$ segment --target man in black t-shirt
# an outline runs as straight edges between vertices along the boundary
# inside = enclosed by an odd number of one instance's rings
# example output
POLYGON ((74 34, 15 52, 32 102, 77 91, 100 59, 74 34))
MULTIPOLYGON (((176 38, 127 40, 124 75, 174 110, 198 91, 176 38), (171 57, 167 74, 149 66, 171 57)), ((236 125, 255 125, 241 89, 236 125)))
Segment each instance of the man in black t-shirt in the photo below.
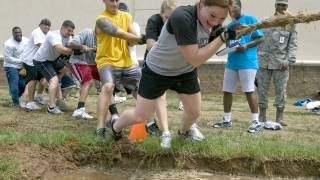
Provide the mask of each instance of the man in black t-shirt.
POLYGON ((153 46, 156 41, 157 41, 159 36, 160 36, 161 30, 163 26, 166 21, 170 16, 172 12, 176 7, 176 0, 164 0, 161 5, 160 14, 155 14, 153 15, 148 19, 145 31, 146 31, 146 38, 147 40, 146 45, 146 49, 144 57, 144 61, 149 51, 153 46))

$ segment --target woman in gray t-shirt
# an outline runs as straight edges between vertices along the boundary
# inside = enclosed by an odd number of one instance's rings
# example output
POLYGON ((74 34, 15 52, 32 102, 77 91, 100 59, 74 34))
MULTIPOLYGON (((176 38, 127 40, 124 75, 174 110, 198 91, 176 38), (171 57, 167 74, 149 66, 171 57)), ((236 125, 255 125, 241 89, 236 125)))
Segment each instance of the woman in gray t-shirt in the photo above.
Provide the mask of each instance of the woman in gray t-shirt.
POLYGON ((210 42, 209 39, 211 28, 217 25, 222 24, 228 15, 229 8, 232 4, 232 0, 201 0, 194 6, 182 6, 177 8, 172 14, 167 22, 162 29, 161 34, 156 44, 150 51, 146 59, 146 63, 142 71, 142 76, 140 81, 136 109, 124 111, 119 120, 112 123, 112 136, 116 141, 122 137, 121 131, 123 128, 133 124, 145 121, 154 114, 156 103, 156 99, 160 97, 166 90, 170 89, 177 92, 178 97, 182 102, 185 109, 183 113, 181 127, 178 131, 179 135, 199 141, 204 138, 197 135, 198 128, 192 126, 200 114, 201 102, 201 94, 196 69, 199 66, 209 59, 223 44, 226 40, 234 38, 235 35, 229 31, 223 31, 219 37, 210 42))

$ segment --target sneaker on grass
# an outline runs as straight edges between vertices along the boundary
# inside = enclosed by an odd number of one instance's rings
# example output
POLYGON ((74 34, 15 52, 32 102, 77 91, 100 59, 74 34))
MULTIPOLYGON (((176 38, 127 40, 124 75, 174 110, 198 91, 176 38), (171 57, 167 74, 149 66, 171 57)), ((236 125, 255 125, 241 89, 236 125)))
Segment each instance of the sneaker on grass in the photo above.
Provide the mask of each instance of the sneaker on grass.
POLYGON ((206 138, 204 136, 200 131, 199 128, 195 123, 191 126, 190 130, 189 130, 194 140, 200 141, 206 138))
POLYGON ((47 112, 51 114, 62 114, 63 112, 56 106, 52 108, 48 107, 47 110, 47 112))
POLYGON ((26 109, 31 110, 37 110, 41 109, 41 107, 37 105, 37 103, 33 101, 32 102, 28 102, 25 107, 26 109))
POLYGON ((214 126, 211 127, 218 128, 228 128, 232 126, 232 122, 231 121, 229 122, 225 121, 223 117, 223 120, 212 125, 214 126))
POLYGON ((95 132, 96 138, 100 139, 104 139, 105 138, 106 128, 97 128, 95 132))
POLYGON ((160 137, 160 146, 163 148, 169 148, 171 147, 171 143, 172 139, 171 134, 170 132, 164 132, 160 137))
POLYGON ((202 137, 197 135, 200 135, 195 133, 196 132, 195 129, 192 129, 194 130, 190 129, 185 132, 187 133, 181 133, 179 129, 178 132, 178 136, 188 139, 191 139, 193 141, 200 141, 204 140, 204 137, 198 129, 197 130, 202 136, 202 137))
POLYGON ((85 110, 85 107, 83 107, 78 109, 77 109, 73 112, 72 117, 80 118, 85 119, 93 119, 93 116, 89 115, 85 110))
POLYGON ((263 130, 263 124, 257 121, 253 121, 248 129, 248 132, 251 133, 257 133, 263 130))

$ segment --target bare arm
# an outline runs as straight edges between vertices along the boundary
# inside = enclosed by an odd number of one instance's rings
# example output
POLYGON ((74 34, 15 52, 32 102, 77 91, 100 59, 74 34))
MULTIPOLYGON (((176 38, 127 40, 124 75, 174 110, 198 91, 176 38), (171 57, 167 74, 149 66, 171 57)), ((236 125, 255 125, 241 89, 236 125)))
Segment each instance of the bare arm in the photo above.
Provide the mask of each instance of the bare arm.
POLYGON ((141 37, 136 35, 132 33, 123 31, 123 30, 115 25, 109 20, 106 18, 101 18, 96 21, 96 29, 97 33, 104 33, 114 37, 117 37, 125 40, 131 43, 136 43, 140 42, 141 38, 141 37))
POLYGON ((68 46, 69 48, 74 49, 83 49, 84 45, 82 45, 82 44, 77 42, 73 40, 73 42, 72 40, 68 46))
POLYGON ((69 48, 65 47, 61 44, 58 44, 53 47, 60 53, 64 55, 72 55, 73 54, 73 50, 69 48))
POLYGON ((96 47, 89 47, 86 45, 81 44, 75 41, 71 41, 69 45, 69 49, 70 48, 74 50, 81 50, 81 52, 85 52, 96 51, 96 47))
POLYGON ((240 45, 242 46, 237 47, 237 51, 243 51, 247 49, 248 48, 250 48, 258 45, 264 42, 265 41, 263 37, 256 39, 253 41, 252 41, 249 43, 245 45, 240 45))
POLYGON ((250 43, 247 44, 247 48, 250 48, 258 45, 264 42, 264 38, 262 36, 261 38, 255 39, 255 40, 250 42, 250 43))
POLYGON ((195 67, 197 67, 204 63, 206 61, 216 53, 223 44, 224 42, 220 39, 222 38, 217 38, 211 42, 204 47, 199 49, 198 44, 188 45, 179 46, 179 48, 182 54, 187 61, 189 63, 195 67))

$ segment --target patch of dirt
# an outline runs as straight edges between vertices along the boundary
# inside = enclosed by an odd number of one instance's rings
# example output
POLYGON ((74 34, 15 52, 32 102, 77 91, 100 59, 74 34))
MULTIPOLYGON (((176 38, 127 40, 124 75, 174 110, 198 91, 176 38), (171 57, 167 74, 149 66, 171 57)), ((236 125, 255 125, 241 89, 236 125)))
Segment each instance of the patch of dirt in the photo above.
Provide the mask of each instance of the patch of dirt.
POLYGON ((53 173, 62 174, 78 170, 78 168, 74 162, 69 161, 68 157, 71 156, 73 152, 69 149, 63 146, 56 149, 44 148, 38 145, 30 144, 12 144, 1 147, 1 152, 8 154, 10 153, 13 156, 18 158, 20 166, 21 174, 23 179, 42 179, 45 175, 49 173, 53 173))
POLYGON ((127 140, 123 140, 114 144, 111 151, 103 147, 96 147, 93 149, 89 146, 80 145, 72 141, 67 142, 64 146, 51 147, 47 148, 32 144, 13 144, 5 145, 0 147, 1 152, 7 154, 11 154, 19 159, 22 177, 24 179, 42 179, 45 177, 52 177, 58 175, 68 174, 79 171, 82 167, 86 166, 104 168, 140 169, 151 170, 198 170, 204 172, 221 173, 237 175, 246 175, 270 177, 278 176, 287 177, 320 177, 320 162, 309 160, 296 160, 292 161, 280 160, 259 160, 249 157, 245 157, 226 159, 207 157, 198 157, 200 156, 188 157, 169 153, 165 155, 147 156, 142 152, 137 150, 137 148, 127 140))

